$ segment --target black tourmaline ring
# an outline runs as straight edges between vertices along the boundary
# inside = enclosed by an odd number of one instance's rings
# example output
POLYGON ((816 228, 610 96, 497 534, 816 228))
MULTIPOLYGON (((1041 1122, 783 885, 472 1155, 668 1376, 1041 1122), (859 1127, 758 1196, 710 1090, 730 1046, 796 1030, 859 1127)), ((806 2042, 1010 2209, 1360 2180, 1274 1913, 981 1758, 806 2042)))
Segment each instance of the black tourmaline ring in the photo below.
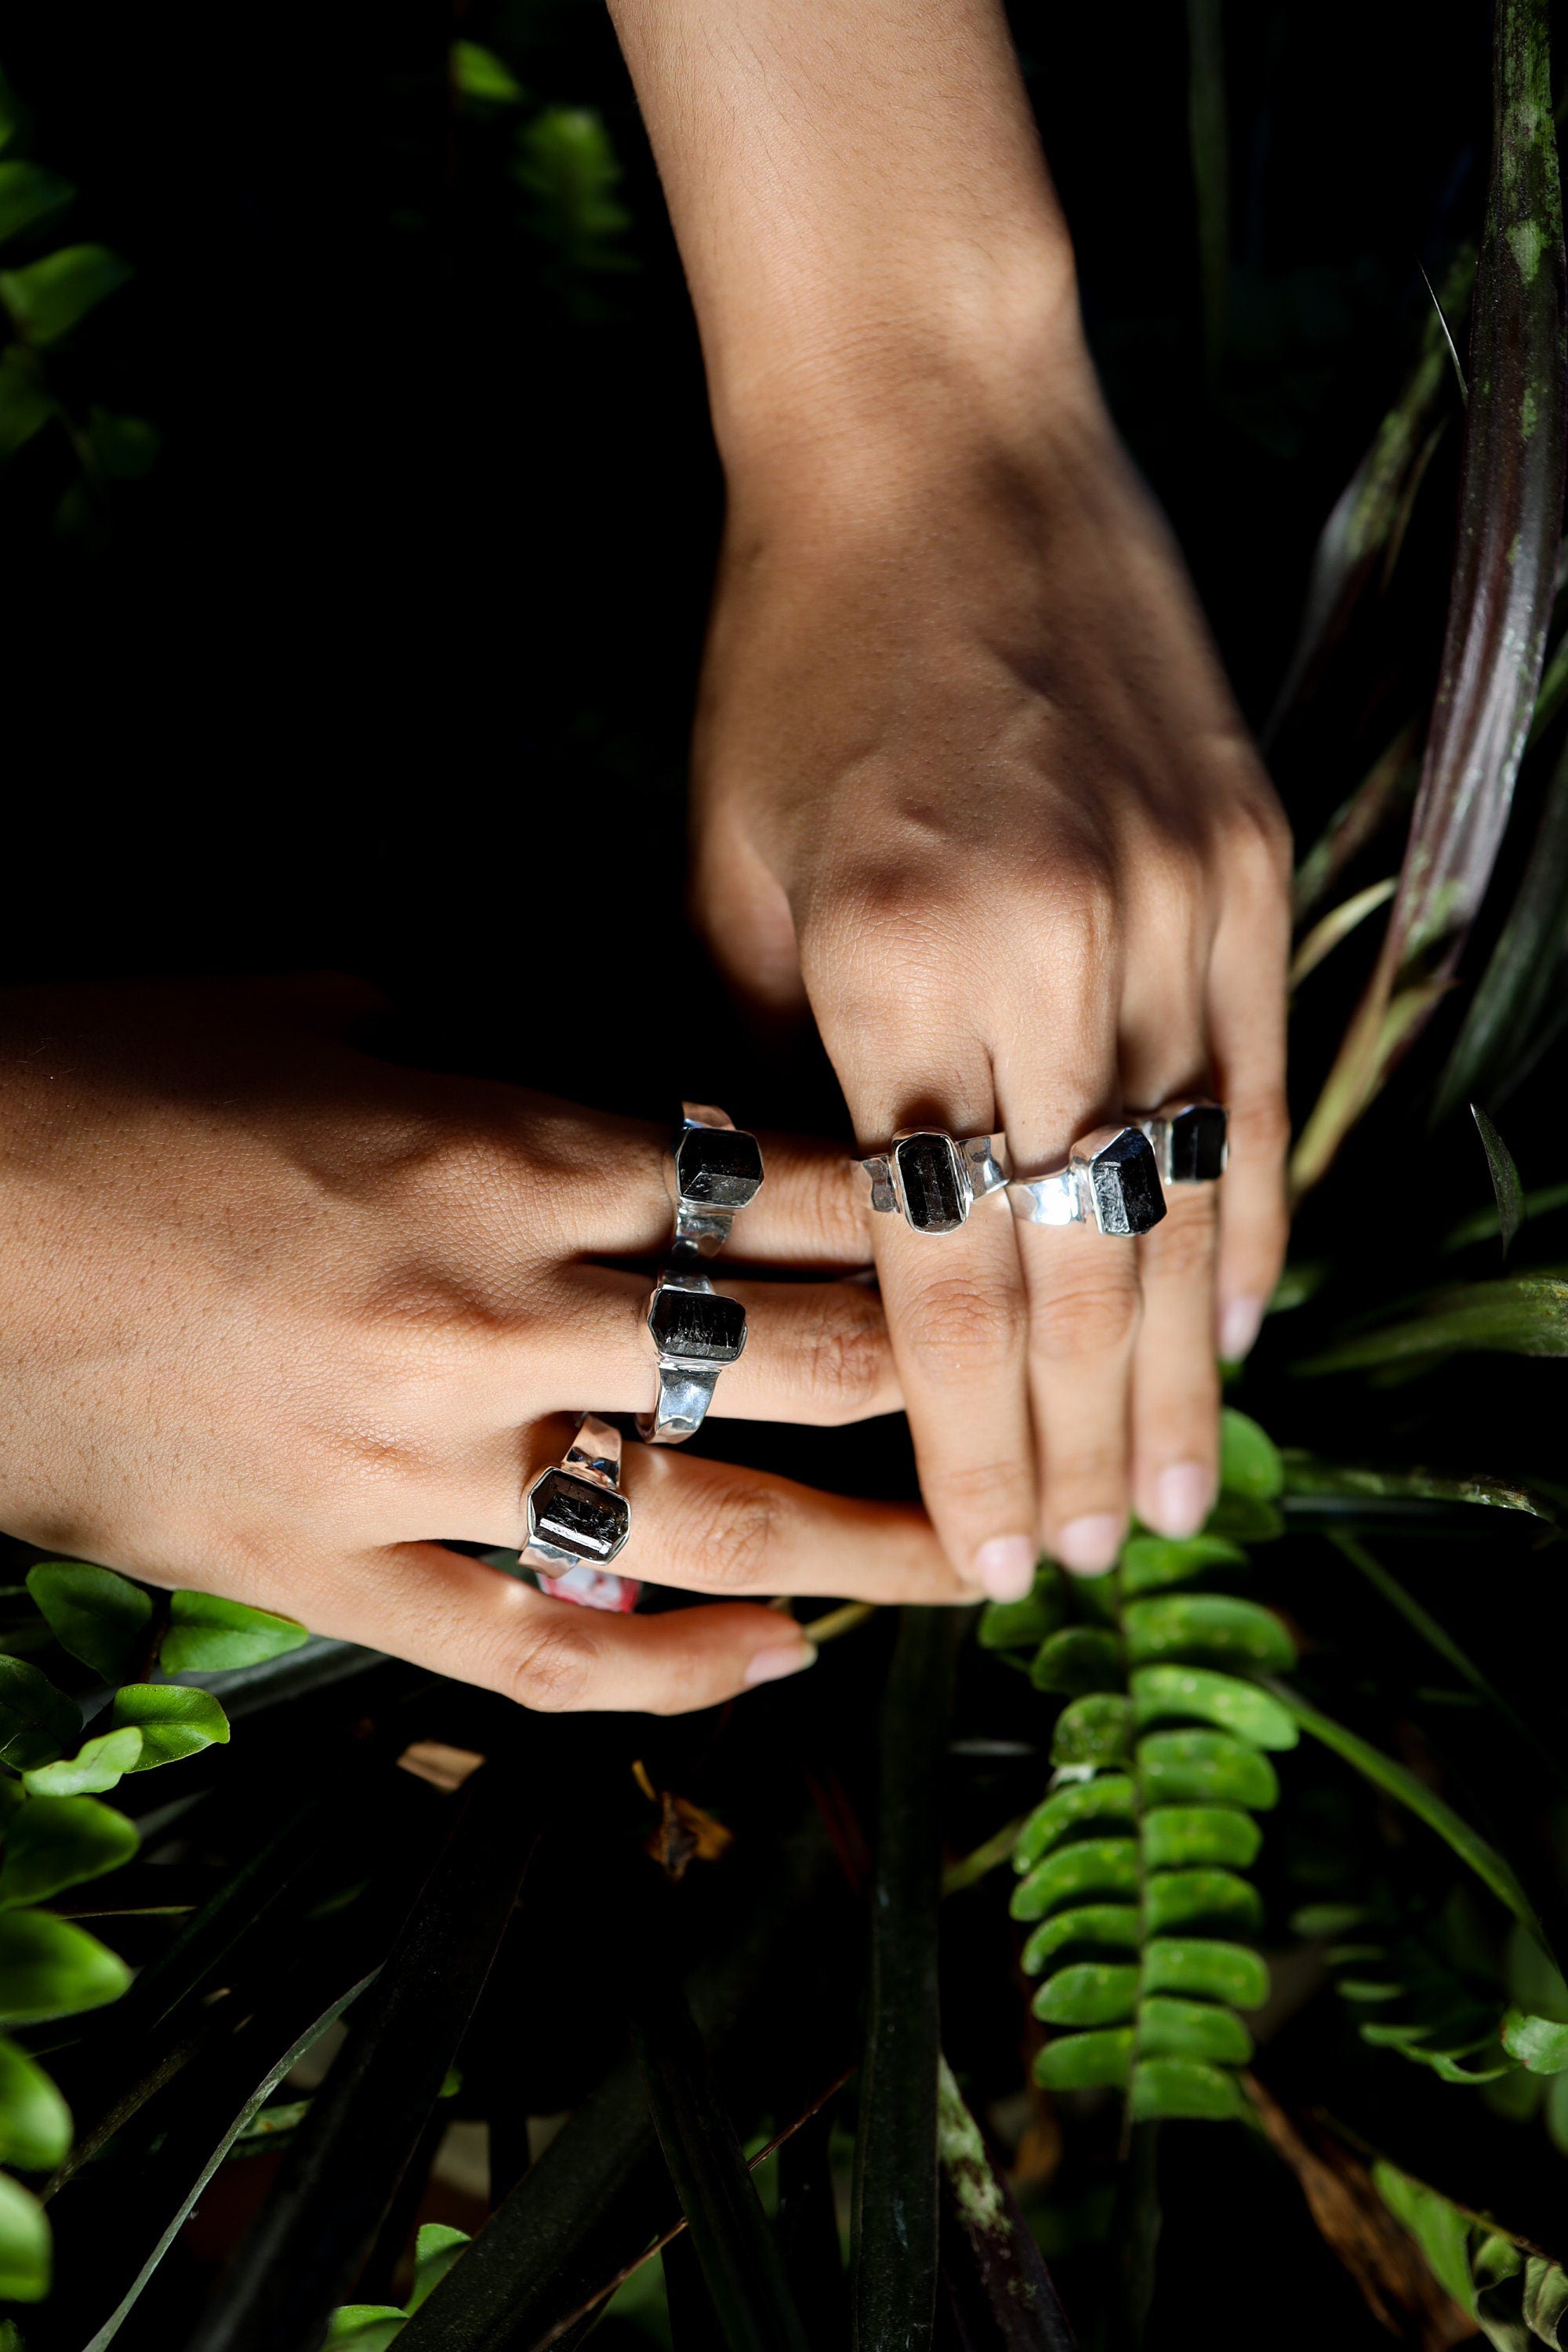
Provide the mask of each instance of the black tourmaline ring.
POLYGON ((1135 1114, 1135 1122, 1148 1139, 1153 1150, 1163 1184, 1216 1182, 1225 1171, 1228 1152, 1226 1108, 1202 1097, 1170 1100, 1151 1115, 1135 1114))
POLYGON ((725 1112, 713 1107, 683 1101, 681 1124, 675 1134, 667 1163, 667 1178, 675 1205, 675 1234, 670 1254, 673 1261, 689 1263, 716 1254, 729 1238, 734 1215, 753 1200, 763 1180, 763 1157, 755 1136, 736 1129, 725 1112))
POLYGON ((913 1231, 931 1234, 950 1234, 963 1224, 975 1202, 998 1192, 1007 1181, 1006 1145, 1002 1134, 988 1134, 960 1139, 938 1130, 903 1130, 895 1135, 888 1150, 856 1162, 869 1186, 871 1211, 879 1213, 901 1213, 913 1231))
POLYGON ((1101 1234, 1135 1236, 1146 1233, 1165 1216, 1166 1209, 1154 1148, 1139 1125, 1100 1128, 1074 1143, 1066 1166, 1036 1178, 1009 1182, 1008 1202, 1019 1221, 1038 1224, 1063 1225, 1093 1221, 1101 1234))
POLYGON ((638 1435, 652 1444, 679 1444, 696 1433, 710 1407, 721 1370, 737 1360, 746 1345, 746 1311, 738 1300, 716 1292, 707 1275, 683 1269, 661 1275, 648 1303, 647 1324, 658 1352, 658 1385, 652 1412, 637 1418, 638 1435))
POLYGON ((528 1488, 525 1499, 526 1539, 521 1555, 523 1564, 555 1578, 583 1567, 603 1570, 624 1549, 631 1530, 631 1505, 619 1489, 622 1442, 618 1429, 592 1414, 583 1415, 575 1440, 560 1465, 545 1470, 528 1488))

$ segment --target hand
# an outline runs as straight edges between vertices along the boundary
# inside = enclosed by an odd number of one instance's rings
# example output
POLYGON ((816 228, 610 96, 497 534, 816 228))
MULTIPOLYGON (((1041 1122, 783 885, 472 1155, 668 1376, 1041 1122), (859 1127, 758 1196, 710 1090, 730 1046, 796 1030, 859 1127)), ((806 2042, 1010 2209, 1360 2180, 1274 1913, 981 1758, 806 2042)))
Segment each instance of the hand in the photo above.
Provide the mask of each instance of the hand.
POLYGON ((1062 341, 1042 423, 1020 402, 1000 434, 983 406, 892 385, 864 432, 785 444, 761 463, 731 467, 731 505, 697 735, 696 901, 735 984, 777 1009, 810 1003, 868 1152, 904 1127, 1005 1131, 1016 1174, 1059 1167, 1076 1136, 1186 1091, 1212 1092, 1230 1107, 1231 1162, 1221 1185, 1172 1188, 1166 1219, 1141 1243, 1012 1223, 998 1194, 956 1234, 924 1238, 893 1217, 874 1218, 877 1263, 928 1507, 954 1565, 1000 1598, 1026 1590, 1038 1541, 1072 1570, 1097 1572, 1114 1560, 1131 1503, 1147 1526, 1180 1537, 1201 1526, 1216 1491, 1217 1349, 1237 1358, 1251 1344, 1282 1260, 1288 839, 1283 818, 1235 711, 1167 532, 1120 451, 1082 357, 1062 341))
MULTIPOLYGON (((409 1073, 367 1059, 333 1034, 362 1006, 331 986, 258 985, 20 991, 0 999, 0 1525, 21 1538, 163 1584, 217 1591, 542 1707, 685 1710, 810 1663, 814 1652, 792 1620, 738 1597, 787 1593, 934 1601, 963 1597, 921 1513, 838 1498, 679 1453, 628 1446, 623 1482, 635 1513, 626 1571, 726 1602, 639 1619, 581 1610, 447 1549, 436 1538, 519 1547, 526 1486, 571 1442, 573 1409, 647 1410, 656 1370, 644 1315, 650 1278, 599 1261, 657 1254, 671 1229, 658 1130, 509 1088, 409 1073)), ((748 1307, 750 1344, 718 1385, 717 1412, 831 1423, 896 1409, 899 1399, 879 1301, 863 1285, 831 1279, 865 1255, 865 1229, 841 1156, 818 1146, 765 1139, 766 1182, 736 1229, 748 1259, 815 1268, 816 1282, 718 1281, 748 1307)))

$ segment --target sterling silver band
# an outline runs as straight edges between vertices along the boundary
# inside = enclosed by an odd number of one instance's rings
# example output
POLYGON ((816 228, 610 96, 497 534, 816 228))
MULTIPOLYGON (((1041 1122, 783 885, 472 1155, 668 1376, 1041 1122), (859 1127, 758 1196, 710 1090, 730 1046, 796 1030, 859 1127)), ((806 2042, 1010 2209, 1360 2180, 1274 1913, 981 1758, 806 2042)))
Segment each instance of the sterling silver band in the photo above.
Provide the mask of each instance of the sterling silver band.
POLYGON ((1167 1213, 1154 1150, 1140 1126, 1103 1127, 1076 1140, 1065 1166, 1033 1179, 1016 1179, 1007 1185, 1009 1205, 1021 1222, 1047 1225, 1065 1225, 1092 1221, 1101 1234, 1134 1236, 1147 1232, 1167 1213))
POLYGON ((619 1489, 623 1440, 617 1428, 589 1412, 580 1420, 577 1435, 559 1465, 544 1470, 529 1486, 525 1499, 526 1538, 520 1556, 524 1564, 555 1578, 584 1566, 602 1571, 624 1549, 631 1532, 631 1505, 619 1489))
POLYGON ((734 1215, 755 1197, 763 1179, 763 1159, 755 1137, 736 1128, 726 1113, 713 1106, 682 1102, 682 1118, 666 1160, 666 1179, 675 1206, 675 1229, 670 1255, 675 1262, 691 1263, 716 1254, 729 1239, 734 1215))
POLYGON ((1227 1112, 1224 1107, 1205 1097, 1172 1098, 1152 1114, 1134 1114, 1134 1122, 1152 1142, 1163 1184, 1214 1182, 1224 1174, 1228 1157, 1227 1112))
POLYGON ((682 1268, 662 1275, 650 1297, 646 1320, 658 1352, 658 1386, 652 1412, 637 1417, 637 1434, 649 1444, 680 1444, 698 1432, 712 1401, 720 1372, 743 1352, 747 1334, 746 1313, 739 1301, 717 1292, 707 1274, 682 1268))
POLYGON ((1002 1133, 985 1134, 961 1139, 939 1130, 899 1130, 886 1153, 874 1154, 855 1162, 869 1187, 869 1205, 874 1213, 900 1213, 915 1232, 942 1234, 959 1229, 976 1202, 998 1192, 1008 1181, 1006 1143, 1002 1133))

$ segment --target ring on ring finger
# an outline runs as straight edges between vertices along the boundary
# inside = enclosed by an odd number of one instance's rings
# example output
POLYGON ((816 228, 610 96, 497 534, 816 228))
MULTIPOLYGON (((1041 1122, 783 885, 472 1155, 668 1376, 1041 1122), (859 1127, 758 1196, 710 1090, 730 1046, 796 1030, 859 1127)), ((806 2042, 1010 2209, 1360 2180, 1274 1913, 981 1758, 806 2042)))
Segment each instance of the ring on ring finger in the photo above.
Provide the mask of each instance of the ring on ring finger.
POLYGON ((856 1164, 868 1186, 873 1213, 900 1214, 914 1232, 931 1234, 947 1234, 963 1226, 975 1203, 999 1191, 1008 1180, 1005 1138, 997 1132, 959 1139, 941 1130, 900 1130, 887 1151, 858 1160, 856 1164))
POLYGON ((1150 1114, 1134 1114, 1134 1123, 1148 1139, 1154 1153, 1163 1184, 1217 1182, 1225 1171, 1228 1155, 1227 1116, 1225 1107, 1205 1097, 1173 1098, 1150 1114))
POLYGON ((1154 1148, 1140 1125, 1100 1128, 1074 1142, 1065 1166, 1031 1179, 1015 1179, 1007 1184, 1008 1202, 1016 1217, 1026 1223, 1058 1226, 1092 1221, 1102 1234, 1136 1236, 1148 1232, 1164 1217, 1166 1209, 1154 1148))

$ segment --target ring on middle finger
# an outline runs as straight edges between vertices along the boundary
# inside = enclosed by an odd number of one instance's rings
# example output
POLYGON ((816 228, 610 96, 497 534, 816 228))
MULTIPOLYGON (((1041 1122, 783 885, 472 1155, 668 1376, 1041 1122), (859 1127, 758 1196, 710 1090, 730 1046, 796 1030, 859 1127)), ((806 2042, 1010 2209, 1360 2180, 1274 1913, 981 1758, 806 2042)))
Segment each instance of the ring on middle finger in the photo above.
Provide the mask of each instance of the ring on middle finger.
POLYGON ((684 1268, 662 1273, 649 1299, 646 1321, 658 1352, 657 1388, 652 1412, 637 1417, 638 1434, 649 1444, 680 1444, 700 1428, 713 1397, 720 1372, 742 1354, 747 1336, 746 1314, 741 1301, 715 1291, 709 1276, 684 1268))
POLYGON ((856 1164, 869 1188, 871 1210, 877 1213, 900 1213, 913 1231, 940 1235, 963 1226, 975 1202, 998 1192, 1008 1179, 1006 1143, 1000 1132, 958 1139, 942 1130, 897 1131, 888 1150, 858 1160, 856 1164))
POLYGON ((1165 1216, 1166 1209, 1154 1148, 1139 1126, 1102 1127, 1076 1140, 1063 1167, 1033 1179, 1015 1179, 1007 1184, 1009 1205, 1019 1221, 1049 1226, 1093 1222, 1101 1234, 1136 1236, 1148 1232, 1165 1216))

